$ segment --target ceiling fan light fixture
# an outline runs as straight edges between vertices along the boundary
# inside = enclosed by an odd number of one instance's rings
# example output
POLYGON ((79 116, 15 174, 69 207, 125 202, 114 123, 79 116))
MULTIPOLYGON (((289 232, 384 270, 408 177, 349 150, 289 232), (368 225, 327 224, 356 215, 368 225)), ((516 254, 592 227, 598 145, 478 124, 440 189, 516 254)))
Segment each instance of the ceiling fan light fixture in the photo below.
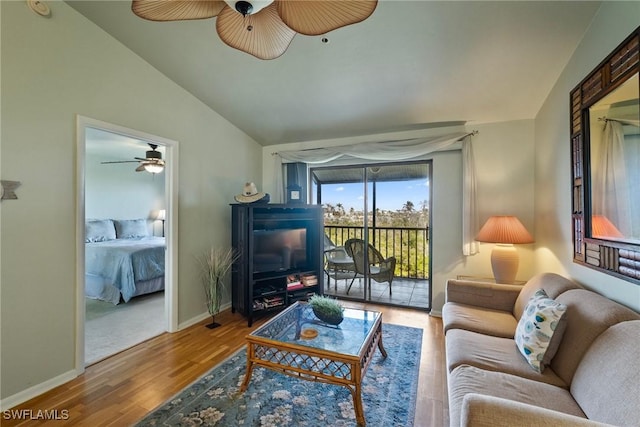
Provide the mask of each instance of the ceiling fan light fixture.
POLYGON ((275 0, 249 0, 251 1, 242 0, 238 1, 234 0, 225 0, 225 3, 231 8, 244 16, 256 14, 266 7, 270 5, 275 0))
POLYGON ((144 165, 144 170, 150 173, 156 174, 162 172, 164 168, 164 165, 156 163, 148 163, 144 165))

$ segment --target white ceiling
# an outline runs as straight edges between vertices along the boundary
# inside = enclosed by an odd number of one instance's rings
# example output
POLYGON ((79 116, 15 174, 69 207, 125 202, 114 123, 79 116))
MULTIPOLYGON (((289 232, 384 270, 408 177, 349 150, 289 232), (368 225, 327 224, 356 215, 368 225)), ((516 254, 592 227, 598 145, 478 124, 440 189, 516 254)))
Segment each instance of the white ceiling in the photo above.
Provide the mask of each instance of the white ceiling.
POLYGON ((417 1, 381 0, 372 16, 363 22, 328 33, 329 43, 323 44, 320 37, 296 36, 286 53, 278 59, 263 61, 226 46, 215 33, 215 19, 177 22, 150 22, 133 15, 129 1, 68 1, 69 4, 262 145, 343 137, 440 126, 445 124, 478 123, 534 118, 600 6, 600 1, 417 1))

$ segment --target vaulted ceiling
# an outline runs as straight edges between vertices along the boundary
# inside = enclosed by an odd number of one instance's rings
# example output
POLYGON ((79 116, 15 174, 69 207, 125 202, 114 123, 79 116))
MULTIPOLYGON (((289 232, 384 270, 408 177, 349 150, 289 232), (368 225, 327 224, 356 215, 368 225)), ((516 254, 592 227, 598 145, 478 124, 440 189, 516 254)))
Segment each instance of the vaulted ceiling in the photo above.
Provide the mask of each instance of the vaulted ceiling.
POLYGON ((83 1, 67 0, 68 4, 109 33, 157 69, 263 145, 362 135, 466 123, 470 124, 534 118, 600 6, 599 1, 420 1, 380 0, 372 16, 365 21, 316 37, 297 35, 284 55, 274 60, 260 60, 225 45, 216 34, 215 19, 173 22, 150 22, 133 15, 130 1, 83 1))

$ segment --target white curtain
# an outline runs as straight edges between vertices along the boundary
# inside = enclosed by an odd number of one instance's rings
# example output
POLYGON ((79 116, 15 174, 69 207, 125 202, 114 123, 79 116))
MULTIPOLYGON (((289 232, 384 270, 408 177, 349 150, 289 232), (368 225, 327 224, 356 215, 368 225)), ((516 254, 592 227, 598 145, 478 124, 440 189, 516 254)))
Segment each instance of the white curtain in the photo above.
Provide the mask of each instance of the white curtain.
POLYGON ((282 201, 282 159, 289 161, 300 162, 310 164, 324 164, 345 157, 377 161, 398 161, 410 159, 449 148, 456 143, 462 140, 463 154, 463 222, 462 226, 463 234, 462 250, 464 255, 472 255, 478 252, 479 245, 474 239, 478 224, 476 200, 476 184, 475 169, 471 144, 471 135, 460 132, 431 138, 421 138, 395 141, 371 142, 333 147, 294 151, 278 152, 275 157, 274 178, 274 187, 279 192, 277 201, 282 201))
POLYGON ((477 197, 475 165, 471 140, 471 136, 467 135, 462 142, 463 180, 463 197, 462 212, 463 216, 462 229, 463 247, 462 249, 463 255, 473 255, 479 252, 479 243, 474 239, 479 229, 479 221, 477 213, 477 197))
POLYGON ((599 157, 599 164, 594 178, 594 203, 595 213, 604 216, 612 222, 623 235, 629 236, 631 232, 631 220, 628 182, 625 163, 623 120, 608 120, 605 124, 599 157))

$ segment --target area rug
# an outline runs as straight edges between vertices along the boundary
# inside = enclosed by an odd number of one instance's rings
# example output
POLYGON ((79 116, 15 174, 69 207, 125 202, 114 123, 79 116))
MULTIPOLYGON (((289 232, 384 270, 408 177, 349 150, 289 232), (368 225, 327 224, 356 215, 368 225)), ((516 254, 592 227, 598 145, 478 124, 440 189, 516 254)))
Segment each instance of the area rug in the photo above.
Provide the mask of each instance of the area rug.
MULTIPOLYGON (((307 381, 285 375, 263 368, 255 368, 248 388, 244 394, 238 393, 246 370, 246 350, 243 348, 140 421, 136 426, 310 426, 356 426, 352 397, 346 387, 307 381)), ((422 329, 383 323, 383 343, 388 355, 385 359, 377 349, 363 381, 362 397, 367 427, 413 426, 422 338, 422 329)))

